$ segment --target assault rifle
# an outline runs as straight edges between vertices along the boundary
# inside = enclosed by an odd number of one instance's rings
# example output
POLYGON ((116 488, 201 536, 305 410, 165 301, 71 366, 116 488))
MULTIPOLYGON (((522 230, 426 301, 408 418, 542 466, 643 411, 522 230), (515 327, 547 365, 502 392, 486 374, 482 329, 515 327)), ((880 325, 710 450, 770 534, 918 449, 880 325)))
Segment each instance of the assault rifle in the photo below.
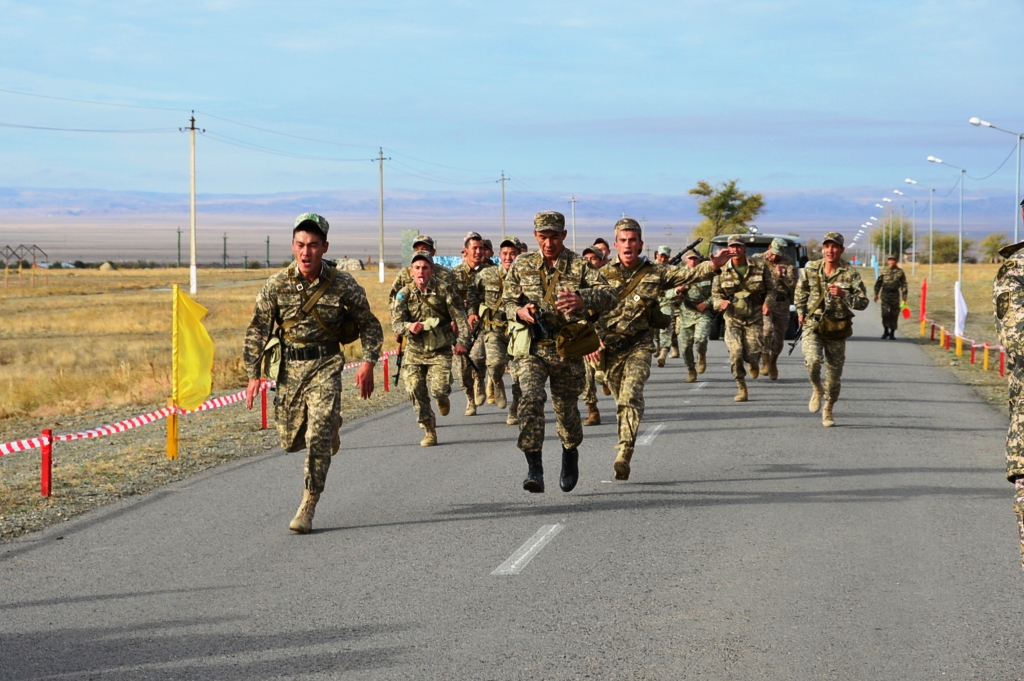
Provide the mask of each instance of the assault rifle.
POLYGON ((398 351, 395 357, 395 371, 393 375, 393 385, 398 386, 399 375, 401 371, 405 341, 405 335, 400 335, 398 338, 398 351))
POLYGON ((679 265, 682 261, 684 254, 690 250, 695 249, 705 238, 700 237, 680 250, 668 260, 668 264, 675 266, 679 265))

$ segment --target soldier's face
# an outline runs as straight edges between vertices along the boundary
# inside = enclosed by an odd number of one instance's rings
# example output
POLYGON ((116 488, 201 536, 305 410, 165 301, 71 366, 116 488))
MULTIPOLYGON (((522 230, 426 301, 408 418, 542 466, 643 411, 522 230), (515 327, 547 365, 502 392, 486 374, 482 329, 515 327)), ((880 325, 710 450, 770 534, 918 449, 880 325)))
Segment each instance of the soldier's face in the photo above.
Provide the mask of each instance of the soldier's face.
POLYGON ((897 262, 895 258, 888 258, 887 263, 890 268, 896 266, 897 262))
POLYGON ((560 255, 564 246, 565 232, 545 231, 534 233, 542 256, 547 260, 552 261, 560 255))
POLYGON ((410 273, 414 281, 418 287, 422 288, 428 285, 432 277, 433 271, 433 267, 426 260, 416 260, 410 267, 410 273))
POLYGON ((433 256, 437 254, 434 248, 428 244, 424 242, 418 242, 413 244, 413 250, 423 250, 429 252, 433 256))
POLYGON ((686 260, 687 266, 690 270, 696 268, 700 261, 697 258, 691 257, 686 260))
POLYGON ((329 244, 319 235, 307 232, 299 231, 293 235, 292 248, 299 273, 309 280, 314 280, 321 272, 323 255, 327 252, 329 244))
POLYGON ((484 255, 484 247, 481 241, 477 240, 470 240, 465 246, 465 256, 468 263, 473 266, 477 266, 483 261, 484 255))
POLYGON ((615 242, 615 246, 618 253, 620 262, 628 268, 635 266, 639 261, 643 246, 643 243, 638 233, 631 230, 623 230, 616 235, 615 242))
POLYGON ((666 255, 660 253, 656 255, 656 262, 660 264, 664 264, 668 262, 669 258, 670 257, 666 255))
POLYGON ((500 249, 499 256, 500 261, 503 267, 506 269, 510 268, 515 259, 519 254, 519 250, 517 247, 509 246, 505 246, 500 249))
POLYGON ((844 250, 845 249, 834 242, 830 241, 823 244, 821 248, 824 260, 829 263, 832 264, 838 263, 844 250))
POLYGON ((588 252, 584 256, 590 263, 594 268, 599 269, 603 265, 603 260, 600 256, 592 252, 588 252))
POLYGON ((600 251, 601 255, 601 259, 604 263, 608 260, 610 251, 604 244, 599 243, 595 243, 593 246, 594 249, 600 251))
POLYGON ((729 247, 732 257, 733 262, 741 264, 746 261, 746 246, 735 244, 729 247))

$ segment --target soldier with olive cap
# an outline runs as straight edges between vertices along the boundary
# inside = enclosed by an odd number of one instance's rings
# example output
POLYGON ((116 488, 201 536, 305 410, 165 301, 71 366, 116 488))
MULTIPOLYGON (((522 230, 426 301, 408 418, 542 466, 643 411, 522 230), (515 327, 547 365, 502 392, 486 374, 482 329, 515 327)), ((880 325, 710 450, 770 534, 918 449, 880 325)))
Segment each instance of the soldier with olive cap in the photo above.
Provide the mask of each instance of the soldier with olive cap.
POLYGON ((868 305, 867 291, 858 271, 841 258, 844 250, 844 237, 836 232, 828 232, 822 240, 822 260, 808 262, 801 272, 796 291, 795 298, 799 323, 803 325, 802 348, 812 387, 812 395, 807 409, 813 413, 822 410, 823 427, 834 427, 833 407, 840 394, 842 372, 845 364, 846 338, 852 334, 853 310, 865 310, 868 305), (825 383, 821 382, 821 364, 825 363, 825 383))
MULTIPOLYGON (((711 325, 714 315, 712 288, 712 278, 703 278, 678 290, 678 298, 682 303, 678 322, 679 328, 679 342, 683 349, 683 356, 688 369, 687 383, 696 382, 698 374, 703 374, 706 369, 706 355, 711 325)), ((691 249, 684 254, 684 259, 688 268, 695 269, 703 260, 702 255, 691 249)))
POLYGON ((874 285, 874 302, 881 300, 881 315, 884 332, 881 339, 895 339, 894 333, 897 328, 901 307, 901 303, 905 304, 908 297, 908 288, 905 273, 897 264, 897 256, 889 255, 887 259, 887 266, 881 269, 874 285))
POLYGON ((583 434, 577 402, 583 389, 584 369, 582 358, 561 357, 554 342, 564 326, 586 320, 588 314, 599 315, 613 308, 617 301, 614 291, 589 263, 564 246, 565 220, 561 213, 551 211, 537 214, 534 219, 535 235, 540 250, 519 256, 513 264, 505 282, 503 301, 506 316, 516 324, 510 326, 514 370, 519 379, 522 391, 519 412, 520 433, 517 446, 524 452, 528 465, 528 473, 522 488, 533 493, 544 492, 542 455, 545 427, 545 384, 549 381, 558 434, 562 445, 561 489, 567 493, 574 488, 578 479, 578 450, 583 434))
MULTIPOLYGON (((479 299, 473 298, 472 284, 475 277, 482 269, 493 266, 493 262, 485 257, 485 242, 478 232, 468 232, 464 239, 463 262, 452 270, 454 286, 458 295, 465 303, 471 332, 476 332, 480 319, 478 311, 479 299)), ((476 407, 483 404, 486 398, 484 384, 485 350, 482 342, 478 336, 470 349, 470 353, 463 357, 460 373, 467 401, 466 416, 477 415, 476 407)))
MULTIPOLYGON (((659 300, 660 313, 671 319, 669 326, 658 331, 656 339, 658 343, 658 351, 657 362, 659 367, 664 367, 671 349, 673 358, 679 358, 677 331, 677 322, 679 310, 679 304, 674 288, 663 292, 659 300)), ((671 257, 671 246, 661 245, 656 249, 655 262, 660 265, 666 265, 671 257)))
POLYGON ((785 335, 790 323, 790 311, 798 278, 798 271, 792 258, 784 254, 788 244, 783 238, 775 237, 765 253, 754 258, 764 260, 773 271, 775 286, 766 299, 763 308, 763 329, 762 366, 772 380, 778 379, 777 360, 784 346, 785 335))
POLYGON ((364 290, 349 273, 340 271, 322 258, 328 249, 328 221, 317 214, 305 213, 296 217, 291 248, 296 259, 287 268, 271 276, 258 294, 253 315, 245 336, 244 361, 249 380, 246 395, 246 408, 251 409, 260 385, 260 366, 266 344, 274 332, 283 343, 282 359, 274 402, 276 422, 282 449, 288 453, 307 449, 303 499, 288 528, 300 534, 310 533, 316 506, 324 489, 328 469, 340 446, 342 370, 346 360, 339 342, 343 322, 354 321, 362 345, 363 361, 356 374, 355 382, 363 399, 371 397, 374 387, 373 368, 379 357, 383 341, 382 327, 371 310, 364 290))
POLYGON ((401 372, 407 390, 417 415, 417 421, 426 432, 420 446, 437 445, 436 420, 430 405, 430 397, 436 398, 440 415, 446 416, 450 410, 451 368, 453 355, 465 355, 467 351, 469 331, 465 312, 460 301, 449 286, 433 279, 433 258, 428 251, 416 251, 411 259, 410 265, 413 281, 396 294, 391 311, 393 332, 397 335, 406 337, 401 372), (458 331, 457 340, 452 330, 453 322, 458 331))
MULTIPOLYGON (((399 290, 413 282, 410 269, 406 267, 401 270, 392 285, 389 295, 389 305, 399 290)), ((433 267, 433 279, 449 286, 454 292, 456 289, 455 284, 451 270, 436 262, 433 267)), ((435 242, 431 236, 421 234, 415 237, 413 244, 413 251, 427 251, 432 257, 436 255, 435 242)))

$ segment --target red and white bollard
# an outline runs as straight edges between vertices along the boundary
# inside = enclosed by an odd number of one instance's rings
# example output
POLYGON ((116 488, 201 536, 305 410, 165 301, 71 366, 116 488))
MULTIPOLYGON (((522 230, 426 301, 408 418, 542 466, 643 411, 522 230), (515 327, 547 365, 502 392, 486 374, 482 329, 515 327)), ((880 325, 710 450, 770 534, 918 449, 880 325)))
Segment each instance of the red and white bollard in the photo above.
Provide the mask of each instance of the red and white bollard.
POLYGON ((1005 349, 1002 347, 1000 347, 999 360, 999 370, 1000 376, 1005 376, 1005 349))
POLYGON ((268 385, 265 380, 261 380, 260 386, 261 400, 261 429, 268 429, 268 408, 267 401, 268 385))
POLYGON ((389 355, 384 353, 383 360, 383 370, 384 392, 389 392, 390 383, 389 366, 389 355))
POLYGON ((42 441, 41 452, 41 496, 50 498, 52 486, 52 430, 47 429, 42 431, 41 437, 42 441))
POLYGON ((936 326, 933 322, 931 325, 931 333, 930 340, 933 341, 935 340, 935 336, 936 326))

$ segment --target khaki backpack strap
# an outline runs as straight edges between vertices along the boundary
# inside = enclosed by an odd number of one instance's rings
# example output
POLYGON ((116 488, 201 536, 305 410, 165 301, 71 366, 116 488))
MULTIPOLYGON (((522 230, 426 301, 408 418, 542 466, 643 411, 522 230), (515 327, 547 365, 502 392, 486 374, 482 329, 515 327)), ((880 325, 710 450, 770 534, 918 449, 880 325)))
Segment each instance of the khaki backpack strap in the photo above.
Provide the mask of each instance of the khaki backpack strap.
POLYGON ((621 302, 625 300, 641 282, 643 278, 649 270, 653 268, 653 265, 648 261, 640 267, 628 284, 619 294, 619 301, 621 302))
POLYGON ((287 335, 287 331, 305 318, 308 314, 312 313, 314 318, 321 327, 330 334, 337 334, 324 324, 314 307, 317 301, 324 295, 335 279, 337 272, 335 269, 330 269, 329 274, 317 287, 311 294, 304 290, 300 291, 300 294, 304 300, 304 304, 296 316, 284 321, 281 325, 281 329, 289 340, 295 340, 287 335))
POLYGON ((554 291, 561 274, 560 270, 556 270, 549 283, 545 269, 542 264, 540 271, 543 286, 545 290, 543 300, 554 307, 557 305, 554 299, 554 291))

